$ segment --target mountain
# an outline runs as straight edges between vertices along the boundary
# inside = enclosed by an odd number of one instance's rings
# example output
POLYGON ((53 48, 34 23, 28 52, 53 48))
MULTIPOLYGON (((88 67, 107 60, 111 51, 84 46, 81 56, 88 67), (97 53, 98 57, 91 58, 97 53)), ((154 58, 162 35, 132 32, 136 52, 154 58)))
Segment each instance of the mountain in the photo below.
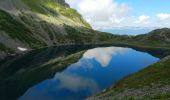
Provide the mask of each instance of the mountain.
POLYGON ((170 29, 168 28, 164 28, 160 29, 156 29, 148 33, 134 36, 130 35, 113 35, 112 42, 115 43, 128 45, 140 47, 144 47, 157 48, 169 48, 170 46, 170 29))
POLYGON ((148 28, 146 27, 113 27, 109 29, 101 29, 101 31, 106 32, 112 33, 112 34, 127 35, 137 35, 147 33, 155 29, 158 29, 155 27, 148 28))
POLYGON ((156 47, 165 48, 169 48, 170 46, 170 29, 166 28, 161 28, 163 29, 157 29, 150 32, 146 34, 139 35, 132 37, 131 37, 127 39, 129 41, 127 42, 134 45, 143 46, 147 46, 155 48, 155 47, 158 48, 156 47))
POLYGON ((0 57, 3 58, 8 55, 10 54, 20 53, 23 51, 35 49, 50 46, 65 44, 84 43, 88 43, 101 41, 102 39, 104 35, 103 34, 101 39, 100 41, 100 33, 101 35, 102 33, 94 31, 91 27, 82 17, 77 11, 69 7, 69 5, 63 0, 0 0, 0 57))
POLYGON ((69 5, 63 0, 4 0, 0 0, 0 59, 1 59, 9 55, 14 55, 17 53, 21 53, 24 51, 47 47, 58 45, 69 44, 86 44, 93 43, 91 44, 102 43, 109 43, 122 44, 139 46, 162 47, 169 47, 169 29, 161 29, 155 30, 147 34, 139 35, 135 36, 121 35, 113 35, 109 33, 96 31, 92 29, 92 28, 82 17, 77 11, 69 7, 69 5))
POLYGON ((161 43, 165 43, 166 44, 170 43, 170 29, 166 28, 161 28, 163 29, 157 29, 150 32, 148 34, 138 35, 139 36, 135 37, 141 41, 152 42, 158 43, 157 42, 161 43))

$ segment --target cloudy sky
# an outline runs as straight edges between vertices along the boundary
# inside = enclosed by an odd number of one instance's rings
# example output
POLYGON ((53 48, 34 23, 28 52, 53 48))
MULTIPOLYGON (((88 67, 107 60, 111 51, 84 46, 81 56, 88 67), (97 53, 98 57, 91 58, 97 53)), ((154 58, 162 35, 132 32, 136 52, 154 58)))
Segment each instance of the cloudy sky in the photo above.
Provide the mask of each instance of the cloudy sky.
POLYGON ((66 0, 66 2, 70 4, 72 8, 76 9, 79 13, 81 13, 84 18, 87 21, 96 29, 105 29, 115 27, 161 27, 170 27, 170 0, 66 0))

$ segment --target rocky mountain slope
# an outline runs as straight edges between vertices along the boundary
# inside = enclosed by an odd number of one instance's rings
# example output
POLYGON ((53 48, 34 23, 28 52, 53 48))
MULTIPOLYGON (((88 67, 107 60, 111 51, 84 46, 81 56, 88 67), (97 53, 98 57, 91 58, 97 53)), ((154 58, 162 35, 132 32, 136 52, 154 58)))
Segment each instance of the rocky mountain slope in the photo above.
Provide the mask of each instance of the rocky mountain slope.
POLYGON ((0 52, 1 58, 2 58, 8 54, 19 53, 26 50, 41 48, 41 47, 57 45, 62 44, 85 43, 95 42, 96 41, 100 41, 100 39, 98 39, 100 33, 94 31, 91 27, 82 17, 76 10, 70 8, 68 4, 63 0, 0 0, 0 52))
POLYGON ((152 31, 148 33, 135 36, 121 35, 113 35, 112 38, 112 42, 114 43, 123 44, 135 46, 140 47, 158 48, 169 48, 170 46, 170 29, 168 28, 164 28, 160 29, 157 29, 152 31))
POLYGON ((150 44, 154 46, 154 45, 169 46, 170 46, 170 29, 166 28, 161 28, 163 29, 157 29, 152 31, 147 34, 139 35, 134 38, 135 39, 139 41, 137 42, 142 42, 146 44, 150 44))
POLYGON ((20 53, 24 51, 50 46, 65 44, 70 44, 101 43, 114 43, 123 44, 151 46, 156 47, 158 46, 169 47, 170 39, 169 32, 170 34, 170 29, 160 29, 150 32, 152 33, 142 35, 134 36, 128 36, 112 35, 107 33, 95 31, 91 27, 82 17, 76 10, 70 8, 68 4, 63 0, 0 0, 0 60, 8 55, 13 55, 17 53, 20 53))

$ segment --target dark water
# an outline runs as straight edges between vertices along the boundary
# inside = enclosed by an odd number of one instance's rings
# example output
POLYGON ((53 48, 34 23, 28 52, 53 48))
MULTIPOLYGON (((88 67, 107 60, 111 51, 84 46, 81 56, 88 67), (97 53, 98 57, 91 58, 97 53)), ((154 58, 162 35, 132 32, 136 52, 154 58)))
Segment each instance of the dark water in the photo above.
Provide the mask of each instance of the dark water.
MULTIPOLYGON (((100 47, 102 48, 98 48, 90 49, 82 54, 84 55, 77 61, 78 62, 72 64, 68 64, 66 69, 61 70, 58 72, 57 70, 53 77, 45 80, 41 80, 41 82, 35 84, 30 85, 29 89, 21 96, 20 95, 19 100, 81 100, 86 98, 97 93, 98 93, 111 86, 117 81, 128 75, 136 72, 160 60, 159 58, 155 57, 148 53, 134 50, 135 49, 120 47, 100 47)), ((48 67, 52 67, 57 65, 52 64, 48 67)), ((54 62, 57 61, 53 59, 53 60, 48 63, 54 62)), ((41 73, 44 71, 40 71, 37 73, 41 73)), ((37 77, 33 75, 32 77, 37 77)))

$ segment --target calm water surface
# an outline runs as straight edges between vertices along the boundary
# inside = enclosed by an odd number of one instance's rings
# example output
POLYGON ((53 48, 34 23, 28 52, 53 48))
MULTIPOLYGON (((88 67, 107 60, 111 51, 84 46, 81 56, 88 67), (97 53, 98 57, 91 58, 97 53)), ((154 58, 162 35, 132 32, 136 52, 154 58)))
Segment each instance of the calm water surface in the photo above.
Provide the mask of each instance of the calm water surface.
POLYGON ((160 58, 153 57, 153 56, 149 54, 144 52, 140 52, 130 48, 116 47, 101 47, 103 48, 99 48, 91 49, 85 52, 82 57, 79 61, 67 67, 64 71, 60 72, 57 72, 53 78, 45 80, 35 85, 26 91, 24 95, 19 98, 19 100, 82 100, 90 96, 100 92, 107 88, 111 86, 117 81, 128 75, 136 72, 160 60, 158 59, 160 58))

